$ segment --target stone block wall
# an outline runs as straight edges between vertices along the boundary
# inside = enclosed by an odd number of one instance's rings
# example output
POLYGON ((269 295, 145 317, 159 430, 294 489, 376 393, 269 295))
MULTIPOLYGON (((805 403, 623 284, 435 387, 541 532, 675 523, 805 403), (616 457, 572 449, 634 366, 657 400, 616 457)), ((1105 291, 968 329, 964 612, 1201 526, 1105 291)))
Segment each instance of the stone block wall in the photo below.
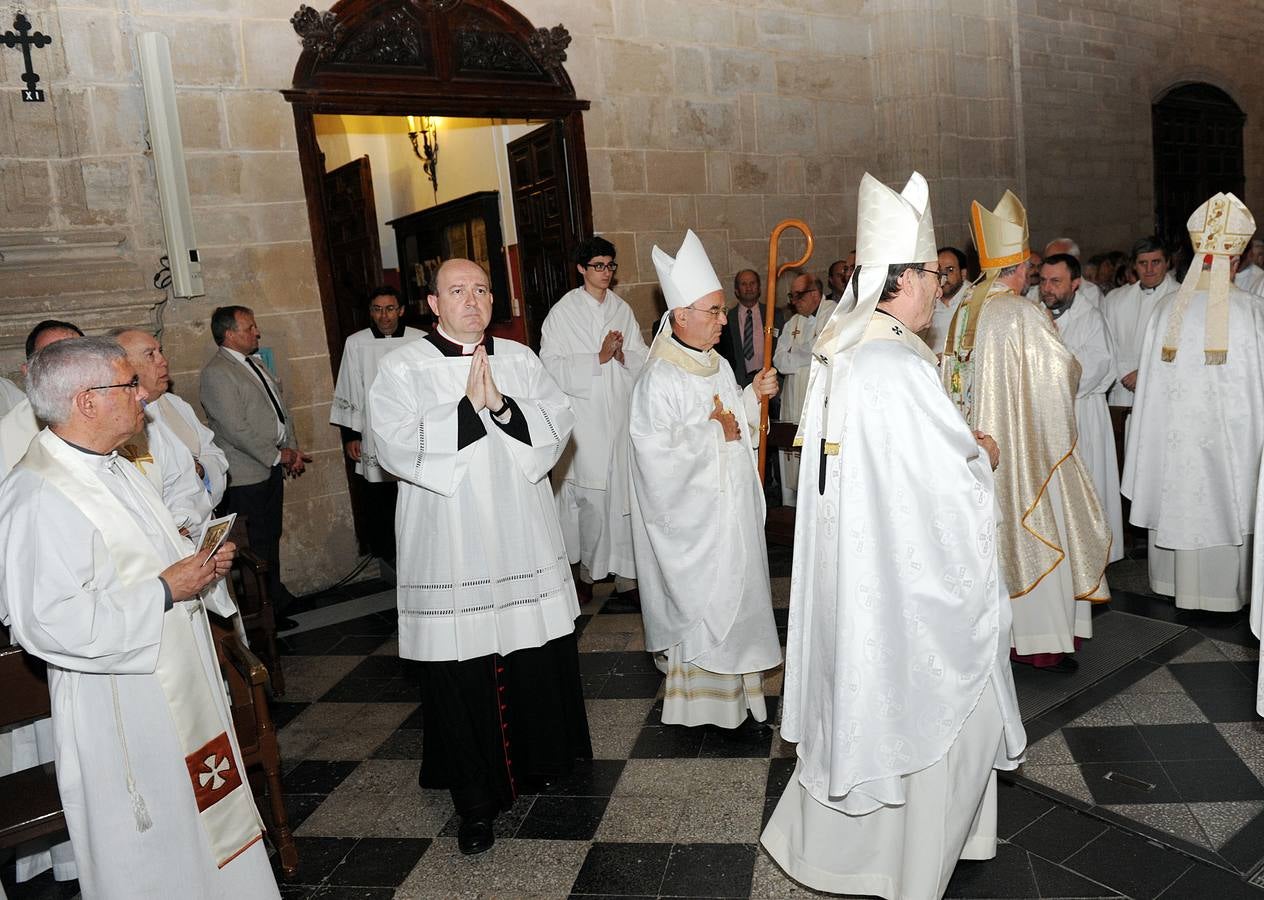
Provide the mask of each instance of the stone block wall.
POLYGON ((1246 202, 1264 222, 1264 194, 1259 179, 1264 138, 1264 97, 1258 90, 1258 50, 1264 29, 1257 12, 1246 5, 1155 0, 1016 0, 1023 136, 1026 157, 1027 195, 1033 241, 1040 243, 1064 233, 1075 237, 1086 254, 1113 249, 1128 250, 1134 239, 1154 231, 1154 198, 1151 105, 1173 87, 1188 82, 1207 82, 1227 92, 1247 114, 1245 132, 1246 202))
MULTIPOLYGON (((53 36, 53 45, 33 52, 49 102, 23 104, 18 93, 21 54, 0 50, 0 299, 0 371, 12 373, 20 362, 20 342, 31 322, 51 315, 101 330, 115 324, 161 324, 176 391, 198 408, 198 371, 214 350, 208 315, 217 304, 243 304, 255 309, 265 345, 274 350, 302 447, 315 457, 305 476, 287 484, 284 579, 296 593, 333 583, 352 568, 357 556, 337 431, 327 425, 332 385, 291 112, 278 90, 289 85, 300 46, 288 20, 299 4, 292 0, 36 0, 21 5, 37 29, 53 36), (151 285, 164 244, 136 53, 136 36, 149 30, 168 36, 207 295, 158 305, 164 296, 151 285)), ((7 4, 0 30, 11 28, 13 4, 7 4)))

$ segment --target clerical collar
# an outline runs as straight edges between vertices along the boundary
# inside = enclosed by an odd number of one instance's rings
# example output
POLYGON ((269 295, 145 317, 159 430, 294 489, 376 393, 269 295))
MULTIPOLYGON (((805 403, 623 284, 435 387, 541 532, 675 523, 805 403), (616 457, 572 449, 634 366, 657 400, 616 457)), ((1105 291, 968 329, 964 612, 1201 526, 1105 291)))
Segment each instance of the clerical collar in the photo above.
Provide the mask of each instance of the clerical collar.
POLYGON ((1068 311, 1074 303, 1075 297, 1073 293, 1065 302, 1058 304, 1053 307, 1045 306, 1051 316, 1055 321, 1068 311))
POLYGON ((86 455, 101 457, 105 457, 113 455, 116 451, 111 451, 108 453, 104 453, 81 446, 70 441, 55 432, 50 432, 68 446, 86 455))
MULTIPOLYGON (((458 357, 471 355, 480 343, 466 344, 455 341, 444 333, 440 324, 435 330, 428 333, 424 338, 441 351, 444 356, 451 357, 458 357)), ((491 335, 485 333, 481 343, 488 355, 493 355, 493 340, 491 335)))
POLYGON ((383 339, 389 337, 396 338, 404 336, 406 327, 401 319, 397 324, 397 328, 392 334, 388 335, 383 332, 370 320, 369 327, 375 339, 383 339))
POLYGON ((700 354, 704 354, 708 352, 708 350, 701 349, 687 343, 682 340, 673 332, 671 335, 672 340, 689 350, 700 354))
POLYGON ((1162 285, 1162 280, 1159 283, 1152 287, 1146 287, 1142 285, 1138 284, 1142 293, 1144 294, 1148 294, 1152 293, 1157 290, 1158 287, 1162 285))

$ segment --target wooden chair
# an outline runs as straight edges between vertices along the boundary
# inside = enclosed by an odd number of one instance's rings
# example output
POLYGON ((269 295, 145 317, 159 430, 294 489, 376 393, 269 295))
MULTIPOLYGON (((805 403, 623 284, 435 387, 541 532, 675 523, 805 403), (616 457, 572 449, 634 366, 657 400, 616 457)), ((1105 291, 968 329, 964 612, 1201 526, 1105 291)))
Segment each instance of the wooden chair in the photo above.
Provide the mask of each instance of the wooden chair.
MULTIPOLYGON (((795 508, 791 506, 776 506, 767 508, 765 526, 766 541, 770 544, 793 546, 795 522, 795 508)), ((792 449, 793 441, 798 429, 797 424, 782 422, 770 422, 767 438, 768 452, 773 465, 777 464, 775 459, 777 451, 783 449, 792 449)))
POLYGON ((235 523, 229 539, 237 544, 238 550, 229 578, 229 587, 238 607, 250 647, 266 667, 266 673, 270 680, 273 696, 282 697, 286 691, 280 653, 278 647, 275 615, 268 587, 268 563, 253 553, 249 548, 243 519, 239 518, 235 523))
MULTIPOLYGON (((66 832, 66 825, 57 785, 54 764, 50 762, 0 777, 0 848, 12 848, 29 841, 66 832)), ((15 646, 9 646, 9 634, 0 627, 0 710, 0 726, 14 725, 49 716, 51 712, 45 663, 15 646)))
POLYGON ((247 647, 228 623, 213 615, 211 621, 221 668, 228 688, 230 709, 243 761, 255 800, 260 801, 265 791, 268 799, 267 814, 269 835, 278 853, 282 869, 287 878, 293 877, 298 871, 298 853, 285 810, 281 780, 279 748, 268 705, 267 691, 268 671, 260 659, 247 647))

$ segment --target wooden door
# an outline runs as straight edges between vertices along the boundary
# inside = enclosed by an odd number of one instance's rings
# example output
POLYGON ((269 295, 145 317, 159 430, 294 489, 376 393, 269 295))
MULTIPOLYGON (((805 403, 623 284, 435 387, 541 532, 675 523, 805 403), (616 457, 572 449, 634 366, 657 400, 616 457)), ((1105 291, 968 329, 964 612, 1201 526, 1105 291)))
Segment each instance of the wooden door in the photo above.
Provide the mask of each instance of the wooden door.
POLYGON ((1217 192, 1233 192, 1241 199, 1244 185, 1243 112, 1227 94, 1212 85, 1197 83, 1178 87, 1152 106, 1153 145, 1155 168, 1155 232, 1172 247, 1182 246, 1188 254, 1192 252, 1186 227, 1187 220, 1197 207, 1217 192))
MULTIPOLYGON (((322 196, 326 228, 328 257, 333 279, 337 323, 343 341, 353 333, 368 326, 367 293, 383 279, 378 227, 369 156, 365 155, 323 175, 322 196)), ((336 357, 341 358, 342 346, 340 341, 336 357)))
MULTIPOLYGON (((369 157, 366 155, 323 174, 321 191, 326 237, 326 249, 334 290, 334 312, 341 339, 331 351, 335 373, 340 363, 346 337, 368 326, 367 293, 382 282, 382 268, 376 210, 369 157)), ((344 455, 355 530, 361 549, 367 549, 372 531, 370 516, 384 514, 382 510, 373 510, 366 483, 354 474, 354 464, 344 455)))
POLYGON ((577 232, 579 218, 574 207, 575 190, 566 145, 566 131, 562 120, 557 120, 507 144, 522 282, 522 295, 528 338, 532 347, 538 350, 541 325, 551 306, 574 286, 572 252, 580 238, 577 232))

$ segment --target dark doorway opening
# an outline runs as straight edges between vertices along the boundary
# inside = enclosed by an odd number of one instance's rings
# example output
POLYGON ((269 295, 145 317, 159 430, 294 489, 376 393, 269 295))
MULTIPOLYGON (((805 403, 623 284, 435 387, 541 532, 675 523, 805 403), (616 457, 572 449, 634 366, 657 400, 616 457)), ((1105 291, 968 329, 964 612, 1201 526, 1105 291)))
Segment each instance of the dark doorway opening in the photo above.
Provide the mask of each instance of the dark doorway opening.
POLYGON ((1190 83, 1173 88, 1152 106, 1153 143, 1155 166, 1155 232, 1173 248, 1185 248, 1184 262, 1191 251, 1185 222, 1198 206, 1217 192, 1232 192, 1241 199, 1244 186, 1243 130, 1245 114, 1229 95, 1219 88, 1203 83, 1190 83))
MULTIPOLYGON (((351 195, 331 196, 336 184, 328 178, 317 135, 316 116, 430 116, 540 121, 552 139, 554 175, 552 202, 563 206, 565 215, 544 220, 560 229, 547 240, 538 240, 529 221, 515 246, 504 248, 517 313, 508 321, 493 322, 492 333, 537 345, 542 316, 566 289, 553 291, 555 278, 526 277, 553 268, 568 271, 569 249, 593 229, 582 114, 591 104, 577 97, 563 66, 570 37, 563 25, 539 29, 502 0, 342 0, 327 12, 301 5, 291 20, 305 47, 295 70, 292 88, 281 92, 292 105, 331 366, 336 376, 346 338, 363 325, 363 285, 383 281, 380 242, 372 240, 377 260, 365 260, 365 242, 344 240, 350 221, 367 228, 368 219, 347 206, 351 195), (561 252, 562 259, 543 258, 561 252)), ((347 466, 357 533, 364 546, 370 512, 355 490, 353 469, 347 466)), ((519 212, 517 178, 511 207, 519 212)), ((370 203, 373 193, 365 187, 360 193, 370 203)))

